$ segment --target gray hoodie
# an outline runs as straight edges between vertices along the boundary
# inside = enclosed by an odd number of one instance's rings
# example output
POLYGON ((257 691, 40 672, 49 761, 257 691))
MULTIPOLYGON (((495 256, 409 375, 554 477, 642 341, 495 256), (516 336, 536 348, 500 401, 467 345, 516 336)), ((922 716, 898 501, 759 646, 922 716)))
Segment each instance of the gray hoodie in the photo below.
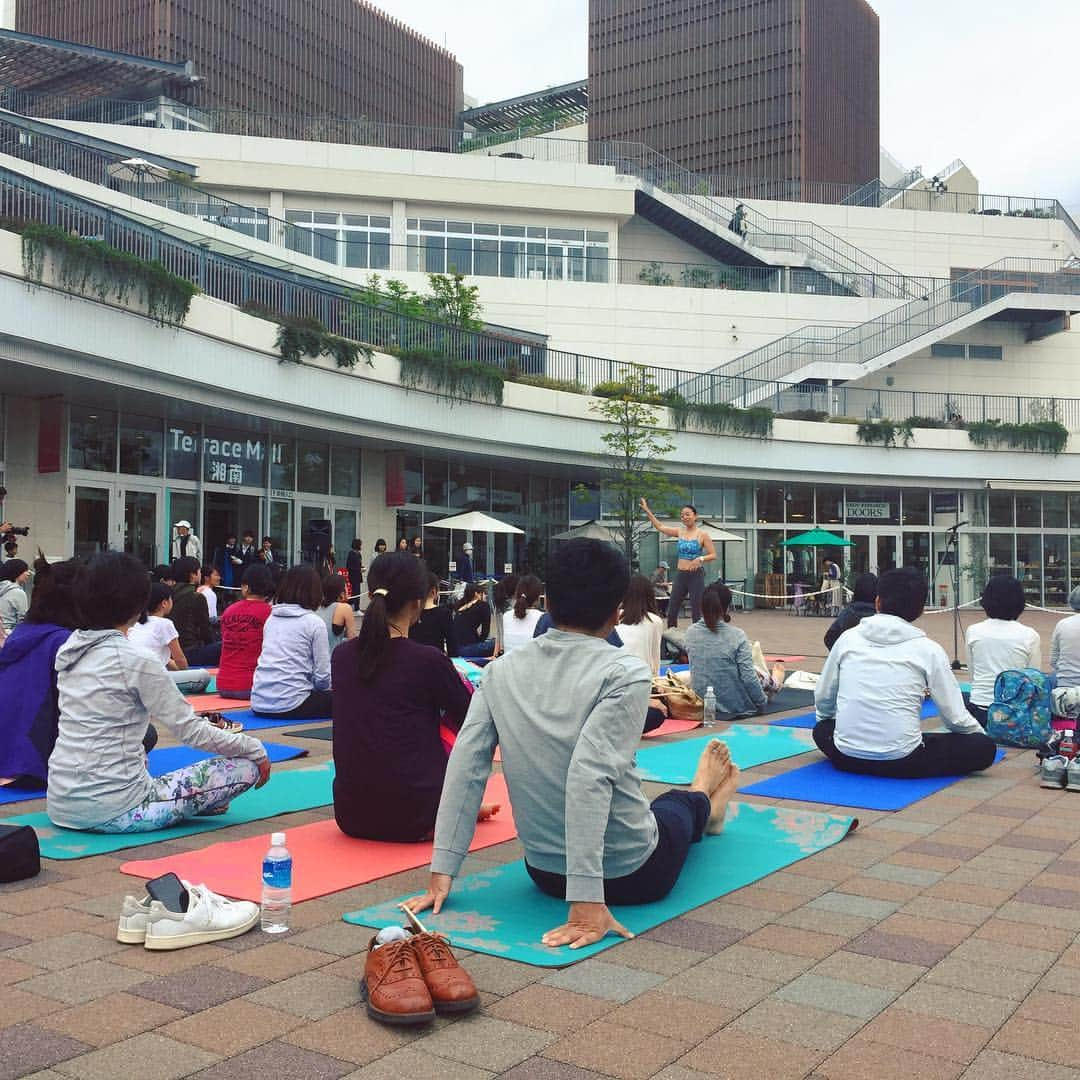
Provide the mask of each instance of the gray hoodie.
POLYGON ((197 717, 159 661, 140 652, 117 630, 75 631, 57 653, 56 666, 59 697, 59 734, 49 762, 47 813, 55 825, 75 829, 94 829, 137 807, 153 792, 153 782, 148 772, 142 741, 151 717, 186 745, 226 757, 246 757, 259 762, 268 756, 259 741, 245 734, 227 733, 197 717))
POLYGON ((254 676, 251 697, 251 708, 257 713, 280 714, 290 712, 299 706, 316 690, 330 689, 330 654, 326 624, 316 613, 297 604, 275 604, 264 626, 262 648, 254 676))
POLYGON ((0 623, 6 631, 10 632, 24 619, 28 609, 28 598, 26 592, 21 585, 13 581, 2 581, 0 585, 0 623))

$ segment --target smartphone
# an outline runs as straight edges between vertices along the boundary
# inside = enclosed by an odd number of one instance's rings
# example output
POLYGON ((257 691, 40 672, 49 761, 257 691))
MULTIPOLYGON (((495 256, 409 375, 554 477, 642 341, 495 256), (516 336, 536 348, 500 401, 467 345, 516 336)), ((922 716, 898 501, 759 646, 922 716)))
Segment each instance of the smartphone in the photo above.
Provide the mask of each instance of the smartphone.
POLYGON ((151 898, 161 903, 167 910, 182 914, 188 910, 189 893, 175 873, 169 872, 148 882, 146 886, 146 891, 151 898))

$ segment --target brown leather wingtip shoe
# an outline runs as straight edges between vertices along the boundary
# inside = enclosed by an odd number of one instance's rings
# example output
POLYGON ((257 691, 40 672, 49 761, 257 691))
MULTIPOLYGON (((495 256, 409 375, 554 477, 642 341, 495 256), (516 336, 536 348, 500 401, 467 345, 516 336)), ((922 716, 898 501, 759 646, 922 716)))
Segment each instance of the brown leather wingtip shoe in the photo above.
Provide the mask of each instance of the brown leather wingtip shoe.
POLYGON ((459 964, 452 952, 446 939, 434 933, 418 933, 413 936, 412 942, 419 966, 436 1010, 440 1014, 458 1014, 470 1012, 480 1005, 480 997, 471 977, 459 964))
POLYGON ((393 941, 375 949, 375 938, 371 938, 360 992, 366 1000, 367 1013, 374 1019, 391 1025, 419 1025, 432 1022, 435 1018, 432 996, 427 987, 412 940, 393 941))

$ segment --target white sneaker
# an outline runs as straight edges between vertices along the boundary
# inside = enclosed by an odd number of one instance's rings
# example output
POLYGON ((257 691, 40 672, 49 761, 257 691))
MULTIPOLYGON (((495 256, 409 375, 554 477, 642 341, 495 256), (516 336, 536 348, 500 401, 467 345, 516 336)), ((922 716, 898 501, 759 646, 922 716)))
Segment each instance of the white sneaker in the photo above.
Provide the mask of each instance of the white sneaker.
POLYGON ((260 921, 260 905, 246 901, 233 901, 219 895, 200 885, 189 885, 185 882, 189 895, 188 911, 184 913, 171 912, 157 901, 151 902, 145 936, 145 948, 149 950, 173 950, 235 937, 247 932, 260 921))
POLYGON ((147 926, 150 914, 151 897, 145 896, 140 900, 128 894, 123 900, 122 911, 119 921, 116 938, 120 943, 135 944, 144 944, 147 926))

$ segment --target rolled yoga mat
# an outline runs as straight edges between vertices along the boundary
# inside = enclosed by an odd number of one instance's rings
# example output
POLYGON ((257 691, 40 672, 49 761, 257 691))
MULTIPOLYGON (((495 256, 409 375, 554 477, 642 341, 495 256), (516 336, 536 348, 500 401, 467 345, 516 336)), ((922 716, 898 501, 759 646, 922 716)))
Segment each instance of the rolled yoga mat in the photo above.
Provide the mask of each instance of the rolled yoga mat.
MULTIPOLYGON (((292 900, 294 904, 429 864, 432 856, 432 842, 392 843, 350 838, 344 835, 333 820, 286 829, 286 844, 293 858, 292 900)), ((219 842, 198 850, 155 859, 128 862, 121 866, 121 872, 150 879, 171 871, 186 880, 200 882, 229 897, 259 902, 262 888, 261 866, 268 838, 261 836, 233 842, 219 842)), ((477 824, 470 852, 514 839, 517 834, 502 774, 490 777, 483 802, 501 804, 501 811, 491 820, 477 824)))
MULTIPOLYGON (((957 776, 922 779, 891 779, 844 772, 837 769, 828 761, 819 761, 803 767, 738 789, 740 793, 828 805, 887 811, 900 810, 967 777, 957 776)), ((994 761, 999 761, 1006 755, 1000 749, 994 761)), ((976 777, 983 774, 975 773, 970 775, 976 777)))
MULTIPOLYGON (((743 887, 842 840, 857 823, 853 818, 742 803, 731 803, 724 831, 693 845, 675 888, 662 900, 652 904, 612 908, 615 918, 637 935, 743 887)), ((425 925, 448 936, 455 946, 542 967, 564 967, 616 946, 623 939, 610 935, 599 942, 576 950, 542 946, 542 934, 566 922, 567 904, 541 893, 528 876, 522 860, 458 879, 443 910, 437 917, 429 911, 419 915, 425 925)), ((405 896, 391 902, 344 914, 344 921, 375 929, 402 923, 403 917, 397 906, 405 896)))
POLYGON ((234 799, 227 813, 209 817, 197 817, 174 827, 145 833, 103 834, 58 828, 54 826, 45 813, 28 814, 4 819, 5 824, 32 826, 37 832, 42 857, 61 860, 77 859, 133 847, 144 846, 188 835, 218 830, 233 825, 274 818, 279 815, 312 809, 332 804, 333 764, 329 762, 316 767, 273 773, 264 788, 250 790, 234 799))
POLYGON ((637 770, 643 780, 680 785, 692 783, 703 748, 711 738, 719 738, 728 745, 733 762, 742 769, 807 753, 816 749, 808 732, 778 728, 772 725, 731 724, 709 729, 702 737, 643 748, 637 752, 637 770))

